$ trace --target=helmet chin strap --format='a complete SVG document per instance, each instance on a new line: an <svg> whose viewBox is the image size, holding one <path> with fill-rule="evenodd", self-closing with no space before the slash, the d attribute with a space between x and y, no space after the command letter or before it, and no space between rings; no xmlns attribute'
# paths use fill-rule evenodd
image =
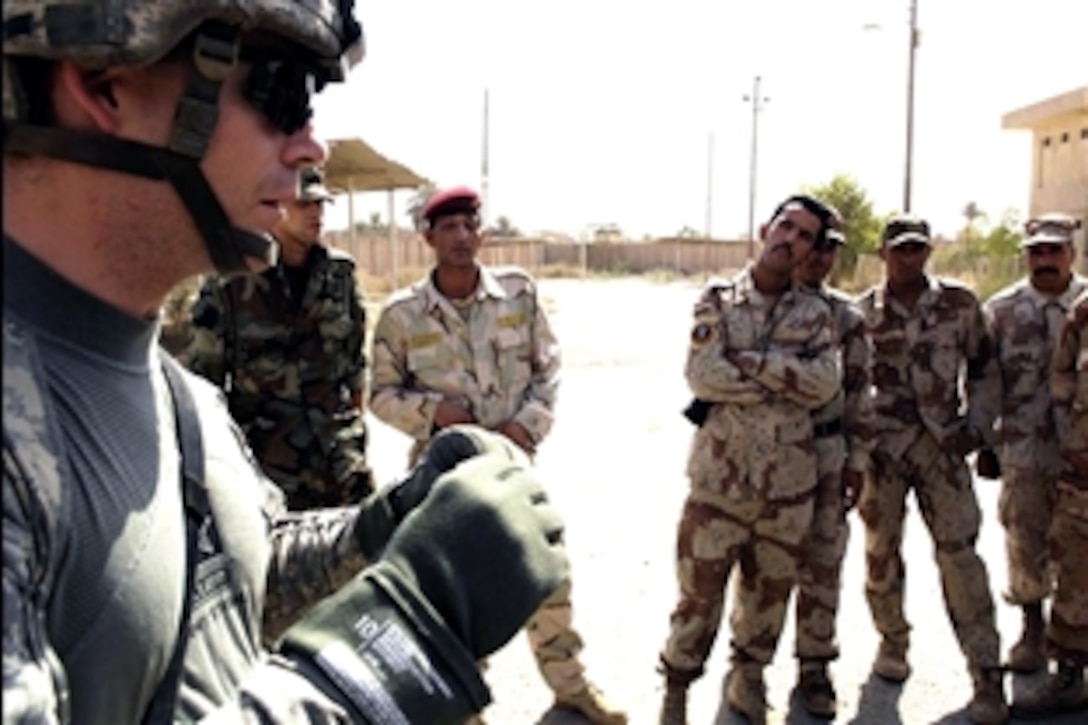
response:
<svg viewBox="0 0 1088 725"><path fill-rule="evenodd" d="M168 182L174 187L202 237L210 257L218 272L225 275L248 272L247 259L271 266L276 261L278 245L269 234L260 235L234 227L199 165L218 121L218 99L222 83L236 66L239 52L238 29L215 21L204 24L196 35L187 88L175 112L174 128L168 149L119 138L4 120L4 151L45 156Z"/></svg>
<svg viewBox="0 0 1088 725"><path fill-rule="evenodd" d="M270 235L260 235L234 227L210 186L196 159L175 151L115 137L81 133L64 129L5 121L3 144L6 151L38 156L45 156L168 182L174 187L202 236L215 267L221 274L234 274L248 271L247 258L266 264L274 264L277 254L277 244Z"/></svg>

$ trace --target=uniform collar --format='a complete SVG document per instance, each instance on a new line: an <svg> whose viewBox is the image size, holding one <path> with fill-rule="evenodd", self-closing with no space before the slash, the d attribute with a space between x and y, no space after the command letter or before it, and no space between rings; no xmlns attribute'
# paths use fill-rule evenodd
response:
<svg viewBox="0 0 1088 725"><path fill-rule="evenodd" d="M479 278L477 286L471 296L476 301L481 301L487 298L503 299L509 296L493 273L486 266L480 265L479 270ZM449 299L439 291L434 281L435 270L432 270L422 281L421 292L426 310L431 310L444 304L449 305Z"/></svg>

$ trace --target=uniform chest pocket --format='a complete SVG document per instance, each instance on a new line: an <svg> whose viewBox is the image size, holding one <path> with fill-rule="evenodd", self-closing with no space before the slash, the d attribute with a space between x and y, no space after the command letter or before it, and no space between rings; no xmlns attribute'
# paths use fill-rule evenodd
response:
<svg viewBox="0 0 1088 725"><path fill-rule="evenodd" d="M439 344L441 336L436 333L411 340L406 359L409 371L416 373L423 371L431 371L443 367L452 367L450 357L443 353L443 347Z"/></svg>
<svg viewBox="0 0 1088 725"><path fill-rule="evenodd" d="M501 328L497 331L496 340L497 347L504 352L512 350L521 349L528 350L531 341L529 336L527 327L522 326L517 328Z"/></svg>

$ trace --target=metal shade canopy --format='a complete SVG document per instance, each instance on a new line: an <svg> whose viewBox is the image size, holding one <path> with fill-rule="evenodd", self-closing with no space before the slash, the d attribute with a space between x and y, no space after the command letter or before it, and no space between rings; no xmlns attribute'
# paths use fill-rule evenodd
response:
<svg viewBox="0 0 1088 725"><path fill-rule="evenodd" d="M329 155L324 167L326 185L340 192L359 192L400 189L414 189L428 183L426 179L405 166L382 155L360 138L329 140Z"/></svg>

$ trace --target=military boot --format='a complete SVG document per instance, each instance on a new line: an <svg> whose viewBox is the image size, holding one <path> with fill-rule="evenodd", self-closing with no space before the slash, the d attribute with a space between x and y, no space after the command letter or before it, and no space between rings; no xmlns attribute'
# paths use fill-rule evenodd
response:
<svg viewBox="0 0 1088 725"><path fill-rule="evenodd" d="M1044 668L1047 663L1044 649L1045 641L1044 623L1041 602L1035 602L1023 606L1023 629L1021 637L1010 649L1008 655L1008 668L1013 672L1026 674L1036 672Z"/></svg>
<svg viewBox="0 0 1088 725"><path fill-rule="evenodd" d="M837 701L835 689L827 671L827 666L825 662L802 662L800 666L798 686L804 708L812 716L823 718L834 718L837 710Z"/></svg>
<svg viewBox="0 0 1088 725"><path fill-rule="evenodd" d="M906 658L907 646L906 641L894 641L886 637L882 641L873 666L873 672L884 679L896 683L903 683L911 675L911 668Z"/></svg>
<svg viewBox="0 0 1088 725"><path fill-rule="evenodd" d="M1003 678L1003 672L1001 668L990 668L972 669L972 677L974 684L974 694L968 705L968 713L972 721L981 725L987 725L1003 723L1007 721L1009 712L1004 693Z"/></svg>
<svg viewBox="0 0 1088 725"><path fill-rule="evenodd" d="M663 702L659 719L659 725L687 725L686 711L687 701L688 683L674 680L667 680Z"/></svg>
<svg viewBox="0 0 1088 725"><path fill-rule="evenodd" d="M574 694L556 695L554 705L558 709L576 711L590 722L596 725L626 725L627 717L625 713L609 703L602 691L590 682L586 686Z"/></svg>
<svg viewBox="0 0 1088 725"><path fill-rule="evenodd" d="M1039 689L1015 700L1010 710L1015 717L1025 719L1044 719L1067 713L1088 712L1088 689L1085 682L1083 666L1068 662L1059 662L1057 672L1051 675Z"/></svg>
<svg viewBox="0 0 1088 725"><path fill-rule="evenodd" d="M746 716L751 725L765 725L767 712L766 689L763 677L763 666L755 663L747 662L743 664L735 664L727 675L726 682L726 701L731 709Z"/></svg>

